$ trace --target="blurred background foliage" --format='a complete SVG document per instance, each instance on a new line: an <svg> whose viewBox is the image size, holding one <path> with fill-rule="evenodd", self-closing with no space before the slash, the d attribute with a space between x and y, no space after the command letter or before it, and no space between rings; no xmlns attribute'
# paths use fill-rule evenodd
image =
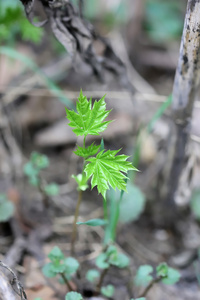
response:
<svg viewBox="0 0 200 300"><path fill-rule="evenodd" d="M11 45L15 44L17 40L21 39L25 41L30 41L35 43L39 43L41 40L43 33L43 29L34 27L27 19L24 13L23 8L19 1L20 0L0 0L0 43L5 43Z"/></svg>
<svg viewBox="0 0 200 300"><path fill-rule="evenodd" d="M177 39L181 35L183 26L183 4L181 1L167 0L162 1L158 0L146 0L146 16L144 24L144 28L146 32L151 39L156 42L166 42L173 39Z"/></svg>

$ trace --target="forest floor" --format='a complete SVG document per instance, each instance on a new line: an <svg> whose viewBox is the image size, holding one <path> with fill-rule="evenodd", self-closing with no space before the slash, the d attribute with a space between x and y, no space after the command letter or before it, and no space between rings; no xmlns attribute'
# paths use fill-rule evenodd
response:
<svg viewBox="0 0 200 300"><path fill-rule="evenodd" d="M4 137L0 142L0 192L6 193L15 206L15 214L11 221L0 225L0 259L4 261L17 272L27 294L29 300L39 297L44 300L54 300L63 299L67 291L65 286L61 286L56 279L47 280L40 269L47 260L47 255L56 244L68 256L70 248L71 228L77 197L76 185L70 175L79 173L82 163L73 153L77 140L67 122L64 104L45 87L40 76L27 70L18 62L11 61L5 56L1 56L0 82L3 108L2 113L5 123ZM180 206L180 218L174 221L175 230L164 228L161 221L166 211L160 209L163 182L161 176L167 157L169 136L174 132L169 108L162 117L155 123L153 132L147 135L144 131L142 138L139 168L140 172L136 176L135 183L146 196L146 207L137 221L118 225L116 245L130 257L133 275L141 264L149 264L155 266L164 261L181 272L182 278L175 286L165 286L160 283L154 286L147 296L147 300L191 300L200 299L200 291L197 277L200 273L198 254L200 243L200 228L189 208L185 197ZM121 87L112 75L107 76L104 84L99 83L88 68L80 62L74 68L70 66L70 60L64 56L58 60L53 61L49 53L37 48L37 53L26 45L17 47L21 53L26 53L35 60L51 79L56 78L66 97L75 103L81 89L88 98L99 99L106 93L107 108L112 110L110 118L115 120L108 128L103 135L106 150L123 148L125 154L132 156L139 130L146 126L172 89L175 68L167 71L153 67L147 68L143 73L146 79L133 76L138 73L131 67L132 80L136 90L135 94L131 95ZM23 167L33 150L46 154L50 159L50 167L41 174L47 182L56 182L60 188L60 195L51 198L49 210L43 210L40 193L35 188L30 186L23 173ZM86 270L94 266L94 260L101 252L104 233L102 227L79 226L76 247L76 255L81 265L82 276ZM95 189L91 192L87 191L83 197L79 220L84 220L103 217L102 200ZM112 268L105 278L105 282L116 286L114 300L129 299L126 287L130 274ZM84 283L87 299L104 299L101 297L90 297L90 285ZM192 141L190 146L198 151L198 144ZM140 292L136 288L135 295Z"/></svg>

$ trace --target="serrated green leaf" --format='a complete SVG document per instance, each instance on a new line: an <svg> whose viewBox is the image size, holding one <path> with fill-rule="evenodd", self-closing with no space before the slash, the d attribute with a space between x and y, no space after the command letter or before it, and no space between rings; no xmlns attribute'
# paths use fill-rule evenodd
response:
<svg viewBox="0 0 200 300"><path fill-rule="evenodd" d="M62 251L61 251L59 247L55 246L48 255L49 259L53 262L58 262L63 259L64 259L64 255Z"/></svg>
<svg viewBox="0 0 200 300"><path fill-rule="evenodd" d="M113 285L110 284L110 285L105 286L101 288L101 291L102 295L103 295L109 298L113 296L114 294L115 289Z"/></svg>
<svg viewBox="0 0 200 300"><path fill-rule="evenodd" d="M104 101L105 96L101 99L97 101L98 100L95 101L93 105L92 104L92 99L88 100L85 96L84 97L81 90L76 106L77 112L76 114L76 112L72 110L66 109L67 117L70 122L69 125L70 126L74 128L73 131L77 136L83 136L81 135L87 136L88 134L93 135L99 135L99 133L104 131L107 127L107 125L112 121L104 121L107 116L109 115L110 111L106 111L106 106L105 99Z"/></svg>
<svg viewBox="0 0 200 300"><path fill-rule="evenodd" d="M87 147L83 147L77 146L77 150L73 152L77 155L82 157L87 158L90 156L91 156L95 155L98 151L100 147L100 145L94 145L94 143L91 144L91 145Z"/></svg>
<svg viewBox="0 0 200 300"><path fill-rule="evenodd" d="M65 273L67 276L71 276L72 275L77 271L79 267L79 263L76 259L72 257L69 257L65 259L63 263L65 267Z"/></svg>
<svg viewBox="0 0 200 300"><path fill-rule="evenodd" d="M86 174L87 179L92 178L91 180L92 188L97 186L98 191L105 199L106 192L109 188L109 184L113 189L119 188L117 189L126 191L126 184L125 179L127 178L125 174L129 170L133 170L135 169L130 162L126 161L129 157L125 155L115 155L121 150L109 150L107 151L102 151L98 153L96 157L91 157L85 161L89 162L86 166L84 170Z"/></svg>
<svg viewBox="0 0 200 300"><path fill-rule="evenodd" d="M92 219L90 220L89 220L85 222L78 222L75 224L80 225L86 225L95 227L96 226L103 226L107 224L107 221L103 219Z"/></svg>
<svg viewBox="0 0 200 300"><path fill-rule="evenodd" d="M100 276L100 272L95 269L93 269L89 270L86 274L86 279L91 282L94 283L98 280Z"/></svg>
<svg viewBox="0 0 200 300"><path fill-rule="evenodd" d="M14 207L13 203L8 200L5 194L0 194L0 222L5 222L7 221L13 216L14 212Z"/></svg>
<svg viewBox="0 0 200 300"><path fill-rule="evenodd" d="M49 196L55 196L59 194L59 187L56 183L52 183L47 185L44 187L45 194Z"/></svg>
<svg viewBox="0 0 200 300"><path fill-rule="evenodd" d="M172 285L179 281L181 276L179 272L177 270L170 267L168 267L168 272L167 277L162 279L161 281L165 284L168 285Z"/></svg>
<svg viewBox="0 0 200 300"><path fill-rule="evenodd" d="M137 271L136 275L134 279L134 282L136 286L147 286L149 283L153 278L150 274L153 272L153 267L149 265L143 265L139 267Z"/></svg>
<svg viewBox="0 0 200 300"><path fill-rule="evenodd" d="M70 292L66 294L65 299L66 300L83 300L83 298L81 294L76 292Z"/></svg>
<svg viewBox="0 0 200 300"><path fill-rule="evenodd" d="M73 177L76 181L78 185L78 188L76 189L84 191L88 188L87 180L88 181L85 175L86 174L79 174L76 176L77 175L72 175L72 179Z"/></svg>

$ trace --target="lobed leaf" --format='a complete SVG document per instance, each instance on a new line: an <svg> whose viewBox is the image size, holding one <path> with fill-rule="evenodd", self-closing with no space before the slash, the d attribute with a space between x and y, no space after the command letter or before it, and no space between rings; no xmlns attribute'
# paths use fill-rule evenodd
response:
<svg viewBox="0 0 200 300"><path fill-rule="evenodd" d="M87 136L88 134L93 135L99 135L99 133L104 131L107 127L107 125L112 121L104 121L108 115L109 115L110 111L106 110L105 96L99 100L98 101L96 100L92 106L92 99L88 100L87 99L85 95L84 97L81 90L76 106L77 112L76 114L76 112L72 110L66 109L67 117L70 122L69 125L70 126L74 128L73 131L77 136L83 136L81 135Z"/></svg>
<svg viewBox="0 0 200 300"><path fill-rule="evenodd" d="M106 192L109 188L109 184L113 189L119 188L117 189L126 191L126 184L125 179L127 178L125 174L129 170L136 170L128 160L127 162L128 156L124 155L115 155L121 150L113 150L103 151L103 150L98 153L96 157L92 157L87 159L86 161L89 162L86 166L84 170L86 174L87 179L91 178L92 189L97 186L98 191L105 199Z"/></svg>
<svg viewBox="0 0 200 300"><path fill-rule="evenodd" d="M91 144L91 145L87 147L83 147L77 146L77 150L73 152L75 153L75 154L84 158L89 158L87 157L95 155L98 151L100 147L100 145L94 145L94 143Z"/></svg>

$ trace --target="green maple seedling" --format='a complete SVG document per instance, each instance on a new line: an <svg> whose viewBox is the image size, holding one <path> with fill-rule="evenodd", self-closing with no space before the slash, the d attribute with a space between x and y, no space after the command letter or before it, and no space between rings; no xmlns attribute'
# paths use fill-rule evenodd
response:
<svg viewBox="0 0 200 300"><path fill-rule="evenodd" d="M105 119L109 114L111 110L106 110L105 96L101 99L93 104L91 98L89 101L85 96L84 97L81 90L76 107L77 111L66 109L67 117L70 122L69 125L73 128L73 132L78 136L84 136L83 146L77 146L77 150L73 153L84 158L85 162L82 175L87 182L91 177L91 184L93 189L96 185L99 193L101 193L104 198L106 197L106 191L111 187L114 189L118 188L120 190L126 190L126 182L125 182L127 171L137 169L132 166L131 162L127 161L128 156L124 155L119 155L118 152L122 149L116 150L103 150L99 152L100 145L96 145L93 143L86 148L85 142L88 135L95 135L97 136L107 128L108 124L113 121L105 121ZM75 181L79 184L78 180ZM79 186L80 190L81 186Z"/></svg>
<svg viewBox="0 0 200 300"><path fill-rule="evenodd" d="M93 143L86 147L86 139L88 135L99 136L107 127L112 121L105 121L111 111L112 110L106 110L105 96L99 100L92 102L92 98L88 100L81 91L76 104L76 111L67 109L66 110L67 117L69 121L69 126L73 127L73 132L78 136L83 136L83 146L78 145L74 153L84 159L82 174L74 175L73 176L78 185L79 195L74 219L71 249L71 254L74 254L74 245L76 238L77 222L82 195L82 191L85 191L88 187L88 182L91 178L91 187L93 188L96 186L99 193L103 196L104 204L104 222L99 219L85 222L77 224L85 224L91 226L105 225L107 222L107 215L106 193L110 188L126 191L127 172L130 170L136 170L128 160L128 156L123 154L118 154L121 149L117 150L109 150L101 149L101 145L96 145Z"/></svg>
<svg viewBox="0 0 200 300"><path fill-rule="evenodd" d="M63 253L60 249L59 247L55 246L51 251L48 256L50 260L50 262L44 265L43 269L42 270L44 275L49 278L56 277L58 274L60 277L60 283L65 283L70 291L73 290L69 281L72 278L79 268L79 263L76 259L72 257L68 257L66 258Z"/></svg>

